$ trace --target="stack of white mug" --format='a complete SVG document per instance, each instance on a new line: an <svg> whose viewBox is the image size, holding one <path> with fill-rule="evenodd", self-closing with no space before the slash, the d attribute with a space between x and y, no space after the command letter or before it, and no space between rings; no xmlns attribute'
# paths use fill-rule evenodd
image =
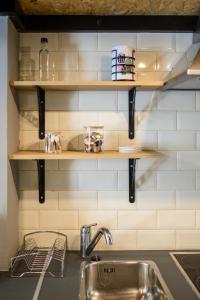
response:
<svg viewBox="0 0 200 300"><path fill-rule="evenodd" d="M134 67L135 67L134 62L135 60L134 55L135 51L131 48L127 46L123 45L121 45L112 48L112 80L125 80L129 81L131 80L135 80L135 76Z"/></svg>

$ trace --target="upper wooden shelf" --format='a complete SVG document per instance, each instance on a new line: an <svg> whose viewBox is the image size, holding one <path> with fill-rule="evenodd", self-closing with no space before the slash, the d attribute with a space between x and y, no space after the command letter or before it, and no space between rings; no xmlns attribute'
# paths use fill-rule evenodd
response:
<svg viewBox="0 0 200 300"><path fill-rule="evenodd" d="M157 152L148 150L144 151L145 150L141 151L140 151L132 153L121 153L117 151L105 151L98 153L88 153L80 151L62 151L62 153L55 154L51 154L40 151L19 151L15 153L9 155L9 159L12 160L57 160L78 159L106 159L137 158L155 158L160 156L161 154Z"/></svg>
<svg viewBox="0 0 200 300"><path fill-rule="evenodd" d="M138 87L142 89L155 89L163 86L164 85L164 81L139 81L141 80L135 81L94 81L73 80L69 81L12 81L10 82L10 86L16 88L14 89L23 90L33 90L37 85L45 90L61 90L65 91L70 90L101 90L99 89L106 90L129 90L133 87Z"/></svg>

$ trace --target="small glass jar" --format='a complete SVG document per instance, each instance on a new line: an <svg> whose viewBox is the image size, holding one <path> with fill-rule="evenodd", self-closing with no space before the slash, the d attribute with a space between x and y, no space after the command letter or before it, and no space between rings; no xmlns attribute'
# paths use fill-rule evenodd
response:
<svg viewBox="0 0 200 300"><path fill-rule="evenodd" d="M84 148L86 152L90 152L97 153L102 151L102 147L104 135L104 127L102 126L85 126L84 129L85 129L84 142Z"/></svg>

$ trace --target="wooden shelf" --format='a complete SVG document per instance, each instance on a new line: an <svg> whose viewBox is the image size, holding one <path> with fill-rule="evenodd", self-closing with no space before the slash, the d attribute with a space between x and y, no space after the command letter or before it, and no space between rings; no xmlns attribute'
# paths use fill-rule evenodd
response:
<svg viewBox="0 0 200 300"><path fill-rule="evenodd" d="M164 81L139 81L141 80L135 81L93 81L74 80L70 81L12 81L10 82L10 86L16 88L14 89L23 90L31 90L35 89L36 86L38 86L45 90L55 90L53 91L60 90L66 91L69 90L127 90L127 91L134 87L138 87L142 89L155 89L163 86L164 85Z"/></svg>
<svg viewBox="0 0 200 300"><path fill-rule="evenodd" d="M146 150L147 151L140 151L132 153L121 153L117 151L105 151L98 153L89 153L77 151L63 151L62 153L56 154L51 154L40 151L19 151L15 153L9 155L9 159L12 160L58 160L79 159L117 159L128 158L126 159L133 158L135 159L140 158L155 158L160 156L160 153L158 152Z"/></svg>
<svg viewBox="0 0 200 300"><path fill-rule="evenodd" d="M44 140L45 134L45 91L90 90L121 90L128 91L129 122L129 138L134 139L134 126L135 100L137 87L142 90L153 90L162 87L165 83L162 81L83 81L79 80L77 81L11 81L9 85L17 90L33 90L37 91L39 118L39 137ZM39 199L40 203L44 203L45 199L45 160L65 160L72 159L70 160L81 159L120 159L124 158L129 160L129 200L132 204L135 200L135 173L136 159L145 158L156 158L160 156L159 152L142 150L132 153L120 153L117 151L104 151L100 153L89 153L77 151L64 151L58 154L50 154L40 151L19 151L9 155L9 160L34 160L37 162L38 176L38 181Z"/></svg>

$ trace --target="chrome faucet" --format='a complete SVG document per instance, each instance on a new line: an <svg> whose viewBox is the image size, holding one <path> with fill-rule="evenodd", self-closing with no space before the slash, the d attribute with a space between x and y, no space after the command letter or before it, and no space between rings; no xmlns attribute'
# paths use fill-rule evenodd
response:
<svg viewBox="0 0 200 300"><path fill-rule="evenodd" d="M105 240L107 245L112 245L112 237L110 231L106 228L100 228L91 240L91 227L97 225L97 223L93 223L95 224L86 225L82 226L80 232L81 236L80 253L81 257L84 258L88 257L95 247L103 235L104 235Z"/></svg>

